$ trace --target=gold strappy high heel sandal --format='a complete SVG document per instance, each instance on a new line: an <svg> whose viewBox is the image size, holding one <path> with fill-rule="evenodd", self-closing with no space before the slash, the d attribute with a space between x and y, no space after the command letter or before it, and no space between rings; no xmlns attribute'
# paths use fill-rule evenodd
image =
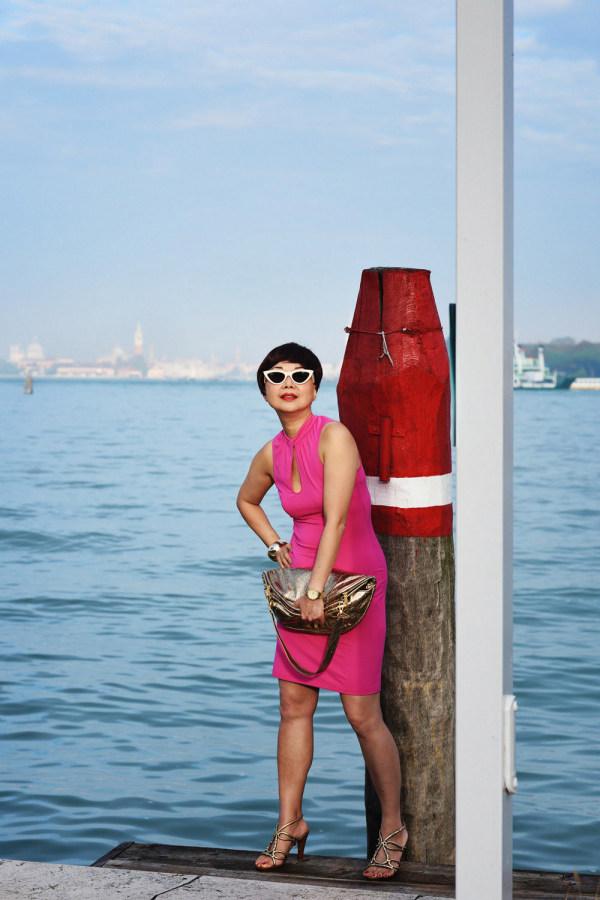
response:
<svg viewBox="0 0 600 900"><path fill-rule="evenodd" d="M391 870L391 875L382 876L370 875L366 875L363 871L363 876L369 880L386 880L395 876L399 870L401 861L390 857L389 852L399 852L403 853L406 848L408 840L402 846L392 839L407 829L404 823L400 828L390 834L385 838L382 837L381 831L379 831L379 838L374 855L367 867L376 867ZM383 849L385 853L386 858L384 862L380 862L376 859L378 852Z"/></svg>
<svg viewBox="0 0 600 900"><path fill-rule="evenodd" d="M300 821L303 818L302 813L299 817L281 827L277 826L273 836L263 855L268 856L272 862L272 866L263 866L255 865L258 870L270 871L275 868L279 868L284 865L290 852L297 843L298 847L298 856L299 860L303 860L304 849L309 832L308 828L302 836L298 837L294 837L285 830ZM278 843L280 839L288 843L289 846L286 851L278 849Z"/></svg>

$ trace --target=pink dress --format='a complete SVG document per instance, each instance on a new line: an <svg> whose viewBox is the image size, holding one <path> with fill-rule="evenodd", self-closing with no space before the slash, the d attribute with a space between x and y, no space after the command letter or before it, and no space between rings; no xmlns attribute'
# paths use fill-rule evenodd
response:
<svg viewBox="0 0 600 900"><path fill-rule="evenodd" d="M359 574L374 575L377 579L376 592L366 615L359 625L341 637L333 659L328 668L318 676L305 676L296 671L287 660L278 641L272 675L284 680L353 695L364 695L380 692L382 659L385 639L385 599L387 580L386 562L371 522L371 502L362 465L358 468L344 533L333 569ZM310 415L294 439L289 439L283 430L273 439L274 480L284 509L294 520L291 548L293 567L312 569L324 525L323 504L324 468L318 453L320 435L324 425L334 420L321 416ZM327 636L296 633L284 628L284 639L291 653L300 665L314 672L321 663L327 642ZM294 492L291 481L292 463L295 451L301 486L300 492Z"/></svg>

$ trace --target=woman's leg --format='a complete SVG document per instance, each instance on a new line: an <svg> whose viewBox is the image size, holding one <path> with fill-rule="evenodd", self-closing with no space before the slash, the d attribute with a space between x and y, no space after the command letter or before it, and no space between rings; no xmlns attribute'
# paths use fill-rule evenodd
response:
<svg viewBox="0 0 600 900"><path fill-rule="evenodd" d="M278 827L285 825L302 815L302 799L307 776L312 762L313 752L313 716L318 700L318 689L307 686L280 680L280 713L281 717L279 730L277 756L279 787L279 812ZM299 837L306 833L308 827L303 818L285 830L294 837ZM263 854L255 861L258 868L272 868L273 864L271 858ZM286 852L289 848L290 842L282 839L276 849Z"/></svg>
<svg viewBox="0 0 600 900"><path fill-rule="evenodd" d="M397 748L393 738L382 718L379 693L361 696L342 694L341 698L347 718L357 735L368 771L380 801L382 813L380 832L384 838L401 827L400 795L401 781L400 763ZM375 867L367 867L366 874L373 877L385 877L394 873ZM405 830L393 838L401 846L405 845L407 838ZM390 851L390 858L400 860L402 856L401 851ZM385 862L385 853L381 850L377 856L379 862Z"/></svg>

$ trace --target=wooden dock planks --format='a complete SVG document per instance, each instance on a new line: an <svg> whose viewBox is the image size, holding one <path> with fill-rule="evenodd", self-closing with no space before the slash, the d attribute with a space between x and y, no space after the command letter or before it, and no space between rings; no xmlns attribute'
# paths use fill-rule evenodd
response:
<svg viewBox="0 0 600 900"><path fill-rule="evenodd" d="M356 888L402 894L408 891L448 898L454 897L454 866L429 866L407 862L403 863L399 877L381 884L368 882L361 874L366 861L362 859L306 855L301 863L294 854L283 868L272 873L256 871L253 864L257 852L211 848L123 842L96 861L92 866L184 874L203 874L223 877L317 885L344 888ZM585 875L517 871L513 879L513 900L600 900L600 875Z"/></svg>

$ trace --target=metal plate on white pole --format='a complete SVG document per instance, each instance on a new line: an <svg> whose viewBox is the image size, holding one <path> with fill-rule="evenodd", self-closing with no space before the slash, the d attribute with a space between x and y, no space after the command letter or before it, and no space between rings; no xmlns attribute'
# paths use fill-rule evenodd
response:
<svg viewBox="0 0 600 900"><path fill-rule="evenodd" d="M512 792L515 788L512 726L516 705L512 696L512 389L513 92L512 73L513 20L512 0L457 0L457 230L456 387L457 467L456 532L457 673L456 900L504 900L512 896Z"/></svg>

